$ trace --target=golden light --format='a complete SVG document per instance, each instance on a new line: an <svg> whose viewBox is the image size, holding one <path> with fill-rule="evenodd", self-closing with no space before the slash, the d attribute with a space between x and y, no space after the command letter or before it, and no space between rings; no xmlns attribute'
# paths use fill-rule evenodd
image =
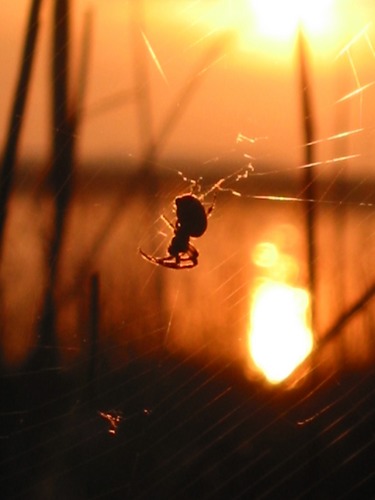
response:
<svg viewBox="0 0 375 500"><path fill-rule="evenodd" d="M332 24L333 14L333 0L248 0L247 4L255 19L255 24L259 33L272 38L281 39L285 39L294 36L299 25L310 34L321 34L327 31Z"/></svg>
<svg viewBox="0 0 375 500"><path fill-rule="evenodd" d="M277 246L272 243L268 242L260 242L255 248L253 252L252 259L255 265L259 267L268 268L272 267L276 265L279 258L279 252Z"/></svg>
<svg viewBox="0 0 375 500"><path fill-rule="evenodd" d="M343 4L335 0L215 0L210 2L171 2L166 12L160 10L158 2L149 4L155 8L148 7L148 15L153 15L162 23L172 22L175 27L176 22L188 28L190 32L195 32L199 43L225 32L228 36L228 49L236 48L231 53L231 57L248 55L250 51L253 55L262 53L262 55L280 62L280 57L289 61L292 53L298 28L302 27L309 41L317 52L326 54L328 50L336 50L339 33L344 27L352 24L353 19L359 16L358 9L343 8Z"/></svg>
<svg viewBox="0 0 375 500"><path fill-rule="evenodd" d="M313 346L313 337L308 325L309 295L306 290L268 279L263 281L256 289L252 299L250 329L248 338L250 354L256 366L265 376L270 383L279 383L294 371L297 366L304 360L311 351Z"/></svg>
<svg viewBox="0 0 375 500"><path fill-rule="evenodd" d="M295 258L288 254L281 252L276 244L268 241L264 241L257 244L254 248L252 254L252 261L257 267L262 268L263 273L266 277L271 278L276 281L285 282L290 282L295 281L299 273L299 266Z"/></svg>

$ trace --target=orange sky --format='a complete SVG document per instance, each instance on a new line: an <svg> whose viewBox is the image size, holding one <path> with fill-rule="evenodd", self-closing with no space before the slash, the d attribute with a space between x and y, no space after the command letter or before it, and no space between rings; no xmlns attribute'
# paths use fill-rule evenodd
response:
<svg viewBox="0 0 375 500"><path fill-rule="evenodd" d="M271 33L260 33L259 25L251 15L250 1L208 0L145 0L144 34L140 38L146 69L144 84L148 92L150 107L140 131L136 99L129 96L135 84L134 46L129 23L129 2L122 0L74 0L73 56L77 56L85 9L91 7L93 14L93 34L88 88L85 103L85 118L79 133L79 155L81 159L138 158L147 138L147 128L156 139L166 117L176 105L176 99L191 77L196 75L202 60L216 40L229 30L232 37L214 57L207 59L207 69L164 146L161 159L177 157L191 158L199 165L210 165L209 160L217 157L220 163L230 161L239 166L246 164L248 154L260 163L275 163L280 166L296 166L303 161L303 155L294 42L293 34L277 40ZM318 128L318 138L325 139L335 134L364 127L365 133L354 134L343 146L342 141L324 141L320 153L323 160L337 155L361 152L361 164L371 163L373 129L371 107L375 94L375 90L370 87L359 95L337 103L339 99L363 85L370 84L375 74L375 59L370 50L375 43L375 30L370 23L375 17L374 2L363 0L355 3L356 9L349 10L352 2L340 0L340 16L335 10L334 23L328 33L309 36L314 103ZM22 140L21 157L37 155L43 158L48 156L49 41L50 0L45 0L37 59ZM2 88L0 98L0 135L4 138L18 66L29 0L1 0L0 60ZM337 53L364 30L350 49L351 60L346 53L336 59ZM77 57L73 57L73 79L77 69ZM239 140L239 134L256 141Z"/></svg>

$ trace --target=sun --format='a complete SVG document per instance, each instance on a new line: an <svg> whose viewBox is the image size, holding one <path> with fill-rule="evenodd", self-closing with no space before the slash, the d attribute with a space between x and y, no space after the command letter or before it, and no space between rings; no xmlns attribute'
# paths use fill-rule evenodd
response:
<svg viewBox="0 0 375 500"><path fill-rule="evenodd" d="M289 53L295 42L297 33L301 30L318 51L326 52L328 48L335 45L343 12L339 8L339 3L335 0L230 0L222 0L210 17L213 24L234 33L238 49L247 52L256 52L260 50L278 57L280 54Z"/></svg>
<svg viewBox="0 0 375 500"><path fill-rule="evenodd" d="M333 0L247 0L246 5L254 20L254 25L259 34L267 37L281 40L290 38L294 36L298 28L302 27L307 34L312 35L321 35L329 31L333 21Z"/></svg>

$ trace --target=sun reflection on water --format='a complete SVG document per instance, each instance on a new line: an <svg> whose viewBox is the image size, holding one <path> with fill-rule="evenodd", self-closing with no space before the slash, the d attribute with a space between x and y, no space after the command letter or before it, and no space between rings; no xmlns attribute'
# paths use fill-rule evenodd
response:
<svg viewBox="0 0 375 500"><path fill-rule="evenodd" d="M296 264L291 256L280 254L276 245L266 242L261 242L256 248L253 254L253 260L256 265L267 270L267 276L261 278L252 295L248 344L250 355L255 365L264 375L269 382L275 384L280 382L290 375L301 362L306 358L313 348L313 335L309 326L310 299L308 291L302 288L291 285L288 281L295 270Z"/></svg>
<svg viewBox="0 0 375 500"><path fill-rule="evenodd" d="M249 336L249 347L252 358L256 366L262 371L269 382L274 383L280 382L293 372L296 367L302 362L311 351L313 344L312 334L307 323L307 315L309 304L309 296L306 290L281 283L266 280L258 286L254 294L251 311L251 322Z"/></svg>

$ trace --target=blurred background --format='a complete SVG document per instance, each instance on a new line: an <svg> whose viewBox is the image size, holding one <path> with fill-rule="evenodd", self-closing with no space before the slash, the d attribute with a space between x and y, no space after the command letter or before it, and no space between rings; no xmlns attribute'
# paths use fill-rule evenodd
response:
<svg viewBox="0 0 375 500"><path fill-rule="evenodd" d="M9 498L287 498L319 498L371 498L374 428L373 246L375 193L372 166L374 158L375 6L369 1L179 0L18 0L2 0L0 37L2 169L0 175L0 255L1 437L4 447L2 486ZM166 257L173 232L162 216L175 223L174 199L188 192L196 195L207 210L214 203L205 234L192 242L199 251L198 265L190 270L168 269L142 259L139 249L151 256Z"/></svg>

